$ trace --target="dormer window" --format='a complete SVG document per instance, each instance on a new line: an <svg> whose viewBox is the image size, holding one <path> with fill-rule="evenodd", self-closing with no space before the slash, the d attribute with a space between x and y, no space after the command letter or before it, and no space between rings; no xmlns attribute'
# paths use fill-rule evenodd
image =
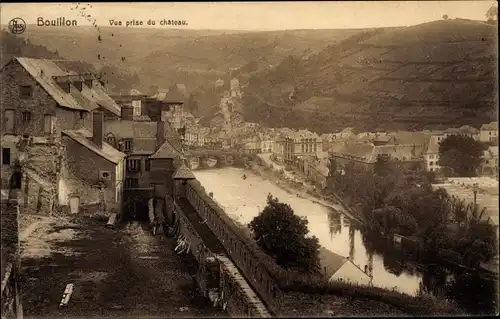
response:
<svg viewBox="0 0 500 319"><path fill-rule="evenodd" d="M33 97L32 96L33 90L32 86L28 85L24 85L20 86L20 97L24 99Z"/></svg>
<svg viewBox="0 0 500 319"><path fill-rule="evenodd" d="M74 83L73 81L73 85L77 88L77 90L81 92L82 90L82 82L80 81L75 81Z"/></svg>

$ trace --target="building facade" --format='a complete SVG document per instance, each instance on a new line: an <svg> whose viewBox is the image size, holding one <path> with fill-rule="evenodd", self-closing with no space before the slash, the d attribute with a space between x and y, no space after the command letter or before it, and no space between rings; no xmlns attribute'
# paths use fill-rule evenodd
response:
<svg viewBox="0 0 500 319"><path fill-rule="evenodd" d="M481 142L492 143L498 143L498 123L499 122L495 121L490 123L482 125L479 134L479 139Z"/></svg>

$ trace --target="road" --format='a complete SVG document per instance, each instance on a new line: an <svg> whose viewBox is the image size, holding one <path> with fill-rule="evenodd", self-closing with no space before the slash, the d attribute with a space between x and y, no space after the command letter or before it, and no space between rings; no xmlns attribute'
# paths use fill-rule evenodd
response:
<svg viewBox="0 0 500 319"><path fill-rule="evenodd" d="M195 270L192 257L187 256L178 256L173 251L174 241L161 234L153 237L148 227L137 222L128 223L117 230L111 230L104 227L105 221L88 218L69 219L60 218L47 220L22 242L22 275L23 303L25 316L63 317L94 317L99 316L126 317L206 317L225 316L197 295L194 281L191 275ZM59 307L63 292L68 283L74 283L73 293L66 307Z"/></svg>

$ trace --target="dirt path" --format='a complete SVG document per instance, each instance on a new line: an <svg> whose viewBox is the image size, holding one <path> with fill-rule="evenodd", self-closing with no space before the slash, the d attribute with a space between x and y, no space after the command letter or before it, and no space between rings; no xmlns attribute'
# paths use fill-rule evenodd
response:
<svg viewBox="0 0 500 319"><path fill-rule="evenodd" d="M172 249L173 241L161 234L153 236L148 228L139 223L131 223L115 231L105 228L102 222L87 218L72 220L63 218L51 221L36 229L27 240L23 241L22 265L23 269L22 277L23 303L26 317L104 317L137 317L142 316L165 317L211 317L223 315L200 298L195 292L195 285L190 273L195 269L190 267L192 260L175 254ZM74 283L73 293L67 306L60 309L59 304L67 283Z"/></svg>

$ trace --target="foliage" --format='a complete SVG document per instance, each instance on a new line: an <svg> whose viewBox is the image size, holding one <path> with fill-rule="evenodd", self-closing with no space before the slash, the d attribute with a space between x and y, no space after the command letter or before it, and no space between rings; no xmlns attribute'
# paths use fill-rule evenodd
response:
<svg viewBox="0 0 500 319"><path fill-rule="evenodd" d="M385 234L396 232L400 234L409 236L414 234L417 230L418 226L416 220L410 215L404 212L400 209L396 207L392 206L386 206L382 208L377 209L372 212L372 221L378 225L374 226L383 230Z"/></svg>
<svg viewBox="0 0 500 319"><path fill-rule="evenodd" d="M358 205L368 228L376 233L383 233L387 234L397 233L408 236L417 236L430 254L437 254L444 250L452 250L459 254L467 263L483 261L487 261L496 248L492 228L484 224L482 217L484 210L480 211L471 204L466 205L464 201L450 196L444 188L433 190L427 174L419 170L408 170L396 167L391 167L389 163L380 162L374 168L373 172L364 168L355 166L351 163L341 169L344 173L337 172L330 174L328 180L329 190L350 201L351 206ZM458 226L458 234L452 232L447 226L451 225ZM462 238L459 245L458 238Z"/></svg>
<svg viewBox="0 0 500 319"><path fill-rule="evenodd" d="M446 20L450 17L446 14L445 14L442 16L444 20Z"/></svg>
<svg viewBox="0 0 500 319"><path fill-rule="evenodd" d="M294 212L289 204L281 203L269 193L267 200L267 205L261 213L253 219L249 226L253 233L255 239L261 248L267 253L276 259L277 264L285 268L297 269L309 273L317 273L319 270L319 240L315 237L306 237L309 231L307 226L308 222L306 218L302 218L294 214Z"/></svg>
<svg viewBox="0 0 500 319"><path fill-rule="evenodd" d="M498 7L496 6L491 6L486 13L487 22L488 21L497 21L498 19Z"/></svg>
<svg viewBox="0 0 500 319"><path fill-rule="evenodd" d="M441 142L440 141L439 154L440 158L439 161L439 165L443 167L447 167L452 170L452 174L460 176L468 177L477 176L477 169L481 166L483 151L488 148L482 143L473 139L474 138L464 135L450 135Z"/></svg>
<svg viewBox="0 0 500 319"><path fill-rule="evenodd" d="M48 49L42 45L38 45L31 43L29 39L25 40L25 39L3 30L0 30L0 42L2 43L1 50L0 58L2 62L5 62L12 57L19 56L35 58L60 59L61 57L57 52L53 52Z"/></svg>

